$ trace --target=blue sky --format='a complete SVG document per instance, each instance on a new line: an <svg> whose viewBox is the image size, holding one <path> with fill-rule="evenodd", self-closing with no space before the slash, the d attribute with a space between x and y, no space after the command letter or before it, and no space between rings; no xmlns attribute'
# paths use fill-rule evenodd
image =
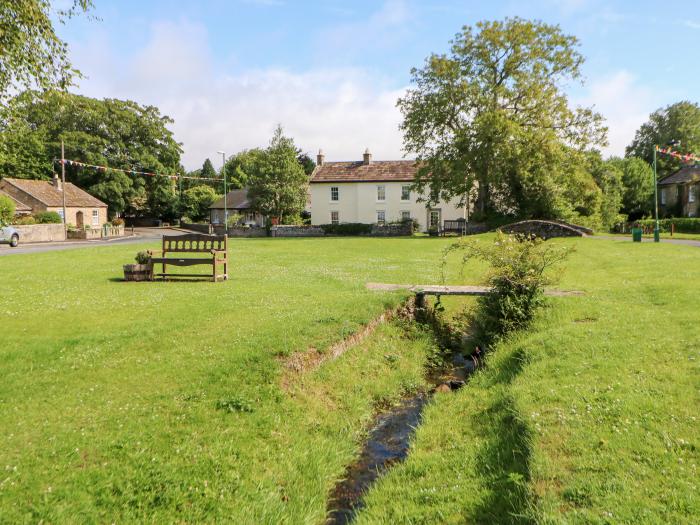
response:
<svg viewBox="0 0 700 525"><path fill-rule="evenodd" d="M419 66L430 53L448 51L450 38L464 25L473 25L479 20L518 16L559 24L564 31L580 38L580 50L587 59L583 72L587 83L566 88L574 104L593 105L608 119L610 145L606 153L621 154L637 128L655 108L680 100L700 100L700 68L697 64L700 35L700 3L696 0L658 2L583 0L539 0L521 1L387 0L382 1L226 0L96 0L98 20L74 19L58 31L69 43L74 63L87 76L76 91L92 96L130 98L144 104L154 104L176 120L172 128L184 147L183 163L192 169L222 148L231 153L267 143L276 123L281 123L299 146L312 153L323 147L329 160L357 159L368 146L379 160L403 157L395 100L409 87L411 67Z"/></svg>

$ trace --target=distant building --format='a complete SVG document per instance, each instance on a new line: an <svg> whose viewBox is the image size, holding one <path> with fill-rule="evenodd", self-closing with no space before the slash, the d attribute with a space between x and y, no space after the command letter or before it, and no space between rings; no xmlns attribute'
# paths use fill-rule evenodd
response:
<svg viewBox="0 0 700 525"><path fill-rule="evenodd" d="M679 215L685 217L697 217L700 210L698 204L698 198L700 198L700 165L695 165L682 168L659 182L659 203L662 210L665 214L670 214Z"/></svg>
<svg viewBox="0 0 700 525"><path fill-rule="evenodd" d="M465 218L465 208L459 207L456 199L448 202L442 201L426 208L426 202L418 202L420 195L411 189L417 170L416 162L410 160L388 161L374 161L368 149L364 154L362 161L337 162L326 162L322 150L317 157L317 165L310 179L311 207L311 221L313 225L343 223L385 223L410 219L415 219L422 231L441 228L445 220L456 220Z"/></svg>
<svg viewBox="0 0 700 525"><path fill-rule="evenodd" d="M251 226L265 226L265 217L259 213L252 210L248 195L248 189L243 189L233 190L226 195L226 209L224 206L224 197L213 203L210 207L210 224L225 224L225 211L228 211L228 218L236 214L241 215L241 223Z"/></svg>
<svg viewBox="0 0 700 525"><path fill-rule="evenodd" d="M40 212L53 211L58 213L68 224L72 224L80 228L85 226L100 227L107 222L108 205L71 183L66 183L64 188L60 179L55 175L52 181L6 178L0 179L0 192L5 193L23 206L19 209L21 214L35 214ZM63 210L64 190L65 194L66 218L63 217Z"/></svg>

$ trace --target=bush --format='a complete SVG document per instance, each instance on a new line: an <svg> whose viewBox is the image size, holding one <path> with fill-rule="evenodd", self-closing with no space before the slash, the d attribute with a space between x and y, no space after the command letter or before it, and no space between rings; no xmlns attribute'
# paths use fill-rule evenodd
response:
<svg viewBox="0 0 700 525"><path fill-rule="evenodd" d="M115 217L111 222L112 226L118 227L124 225L125 223L124 219L117 217Z"/></svg>
<svg viewBox="0 0 700 525"><path fill-rule="evenodd" d="M34 215L36 222L40 224L58 224L62 223L61 217L57 212L51 211L45 212L39 212Z"/></svg>
<svg viewBox="0 0 700 525"><path fill-rule="evenodd" d="M228 214L227 225L230 228L238 226L244 217L240 214L236 213Z"/></svg>
<svg viewBox="0 0 700 525"><path fill-rule="evenodd" d="M672 223L674 226L674 231L680 233L700 233L700 218L672 218L668 219L663 219L659 220L659 224L661 232L670 232ZM643 219L636 222L639 226L653 228L655 224L654 219Z"/></svg>
<svg viewBox="0 0 700 525"><path fill-rule="evenodd" d="M17 217L14 221L14 224L19 225L32 225L36 224L36 221L34 217L30 216L19 216L21 217Z"/></svg>
<svg viewBox="0 0 700 525"><path fill-rule="evenodd" d="M135 260L137 264L146 264L150 263L151 259L151 256L145 251L139 251L135 257Z"/></svg>
<svg viewBox="0 0 700 525"><path fill-rule="evenodd" d="M14 201L10 198L4 195L0 195L0 225L7 225L13 220L16 208Z"/></svg>
<svg viewBox="0 0 700 525"><path fill-rule="evenodd" d="M478 337L488 345L492 340L511 331L525 327L532 319L537 308L542 305L544 286L553 282L546 273L549 269L566 258L572 249L544 241L534 236L516 235L507 235L499 233L495 242L489 246L482 242L462 240L446 248L443 263L443 269L448 253L455 251L463 251L463 263L472 258L481 259L490 265L486 283L492 288L490 293L479 298L477 310L472 323Z"/></svg>
<svg viewBox="0 0 700 525"><path fill-rule="evenodd" d="M372 224L356 223L342 223L340 224L326 224L320 226L326 235L351 236L369 235L372 230Z"/></svg>

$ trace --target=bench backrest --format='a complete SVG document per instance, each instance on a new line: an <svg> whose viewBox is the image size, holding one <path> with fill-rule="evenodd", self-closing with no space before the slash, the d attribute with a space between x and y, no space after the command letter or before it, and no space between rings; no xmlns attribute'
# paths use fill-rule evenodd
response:
<svg viewBox="0 0 700 525"><path fill-rule="evenodd" d="M466 221L462 219L455 220L444 220L444 230L455 230L462 231L465 227Z"/></svg>
<svg viewBox="0 0 700 525"><path fill-rule="evenodd" d="M209 253L212 250L227 251L227 236L222 235L186 234L177 236L163 236L162 241L162 249L164 254L168 252L181 252L200 253L205 252Z"/></svg>

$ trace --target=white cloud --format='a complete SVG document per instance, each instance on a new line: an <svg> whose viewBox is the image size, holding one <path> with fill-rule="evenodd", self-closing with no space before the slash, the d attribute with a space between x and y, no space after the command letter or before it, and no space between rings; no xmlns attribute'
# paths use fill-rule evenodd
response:
<svg viewBox="0 0 700 525"><path fill-rule="evenodd" d="M694 29L700 29L700 22L699 22L692 20L684 20L682 23L687 27Z"/></svg>
<svg viewBox="0 0 700 525"><path fill-rule="evenodd" d="M203 26L182 21L154 23L148 43L133 55L116 57L105 39L89 39L89 47L73 45L74 60L89 77L81 83L80 92L95 97L129 98L143 104L153 104L175 120L173 128L176 139L184 144L183 164L189 169L198 168L206 157L216 162L216 151L224 149L230 154L246 148L266 145L279 122L300 147L312 154L320 147L324 149L328 160L360 159L365 147L369 147L377 159L401 159L400 113L394 104L403 91L392 88L380 75L356 68L326 68L297 72L280 69L253 70L231 73L212 61L206 31Z"/></svg>
<svg viewBox="0 0 700 525"><path fill-rule="evenodd" d="M651 90L638 82L635 76L625 70L621 70L607 76L598 78L591 82L584 96L574 99L575 103L585 106L593 106L594 110L604 115L609 131L608 135L609 145L604 152L610 155L623 155L625 148L632 142L635 133L639 126L647 120L650 113L657 108L656 99Z"/></svg>

